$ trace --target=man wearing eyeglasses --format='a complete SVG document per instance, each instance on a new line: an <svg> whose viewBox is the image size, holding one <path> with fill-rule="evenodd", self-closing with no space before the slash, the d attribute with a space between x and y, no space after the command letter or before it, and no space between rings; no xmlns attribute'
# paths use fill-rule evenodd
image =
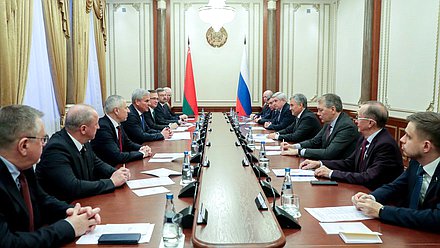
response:
<svg viewBox="0 0 440 248"><path fill-rule="evenodd" d="M36 165L36 173L38 181L45 191L59 199L69 202L79 198L106 193L114 191L116 187L122 186L129 179L130 173L128 169L122 167L117 170L97 157L93 151L89 140L94 140L97 129L99 130L98 115L95 109L89 105L79 104L71 107L67 113L65 121L65 127L61 130L55 133L48 142L43 151L40 162Z"/></svg>
<svg viewBox="0 0 440 248"><path fill-rule="evenodd" d="M281 142L282 151L281 155L298 155L305 158L318 159L346 159L354 150L359 134L355 125L352 120L346 113L342 112L343 108L341 98L334 94L329 93L322 96L318 99L318 115L321 121L324 125L316 136L311 139L307 140L291 145L285 142Z"/></svg>
<svg viewBox="0 0 440 248"><path fill-rule="evenodd" d="M47 137L42 119L43 113L31 107L23 105L11 105L0 108L0 202L0 247L59 247L63 244L73 241L77 237L94 229L101 221L99 208L83 207L78 203L73 207L64 202L58 200L44 192L38 184L32 167L39 159Z"/></svg>
<svg viewBox="0 0 440 248"><path fill-rule="evenodd" d="M392 181L402 173L403 169L402 155L396 141L394 139L384 127L388 119L388 112L385 106L379 102L371 101L362 105L359 110L356 122L359 131L362 135L357 142L355 151L347 158L343 160L322 160L320 161L306 160L300 164L300 168L305 169L315 169L315 175L319 177L329 178L333 180L363 185L372 190Z"/></svg>
<svg viewBox="0 0 440 248"><path fill-rule="evenodd" d="M402 146L403 154L411 159L408 168L394 181L379 188L368 194L361 192L357 193L352 197L352 201L356 208L368 216L377 218L386 223L434 232L438 234L440 231L440 185L439 181L440 173L440 114L433 112L419 112L409 116L407 119L409 121L405 130L405 134L400 140Z"/></svg>

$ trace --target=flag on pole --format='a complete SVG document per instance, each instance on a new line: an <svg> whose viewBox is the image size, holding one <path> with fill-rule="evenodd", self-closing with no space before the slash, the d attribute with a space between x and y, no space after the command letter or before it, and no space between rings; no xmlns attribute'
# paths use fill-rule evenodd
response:
<svg viewBox="0 0 440 248"><path fill-rule="evenodd" d="M191 54L189 44L189 40L188 42L188 48L186 66L186 71L184 85L184 90L183 109L183 113L187 115L198 115L198 111L197 100L196 96L194 79L193 72Z"/></svg>
<svg viewBox="0 0 440 248"><path fill-rule="evenodd" d="M246 44L246 41L245 39L243 53L241 64L238 86L236 105L236 112L237 112L239 116L248 116L250 115L252 111L250 94L249 90L248 83L250 83L247 63Z"/></svg>

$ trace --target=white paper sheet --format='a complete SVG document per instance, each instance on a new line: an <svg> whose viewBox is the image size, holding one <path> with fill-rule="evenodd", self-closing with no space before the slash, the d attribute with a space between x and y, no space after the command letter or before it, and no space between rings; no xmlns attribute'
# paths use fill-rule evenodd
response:
<svg viewBox="0 0 440 248"><path fill-rule="evenodd" d="M362 233L366 232L367 233L372 232L370 229L361 222L338 222L334 223L319 223L326 233L327 234L338 234L341 232Z"/></svg>
<svg viewBox="0 0 440 248"><path fill-rule="evenodd" d="M265 146L266 151L280 151L281 147L280 149L280 146ZM261 148L258 146L255 148L259 150Z"/></svg>
<svg viewBox="0 0 440 248"><path fill-rule="evenodd" d="M267 130L265 128L260 126L255 126L257 127L252 127L252 131L262 131Z"/></svg>
<svg viewBox="0 0 440 248"><path fill-rule="evenodd" d="M304 182L317 181L319 180L315 177L309 176L291 176L292 183L293 182Z"/></svg>
<svg viewBox="0 0 440 248"><path fill-rule="evenodd" d="M171 130L174 132L182 132L186 131L191 127L184 126L181 126L177 127L178 128Z"/></svg>
<svg viewBox="0 0 440 248"><path fill-rule="evenodd" d="M160 163L171 162L175 159L171 158L150 158L148 162L151 163Z"/></svg>
<svg viewBox="0 0 440 248"><path fill-rule="evenodd" d="M146 243L150 241L154 228L155 224L145 223L131 223L127 224L117 224L97 225L94 231L91 232L82 236L77 240L76 244L98 244L99 237L103 234L120 233L141 233L141 237L138 243Z"/></svg>
<svg viewBox="0 0 440 248"><path fill-rule="evenodd" d="M165 139L167 140L171 140L169 141L176 140L189 140L191 139L190 132L175 132L177 133L173 133L173 136L169 139Z"/></svg>
<svg viewBox="0 0 440 248"><path fill-rule="evenodd" d="M314 171L312 170L293 169L292 169L290 171L290 175L293 177L314 177ZM284 177L285 171L284 169L272 169L273 173L278 177Z"/></svg>
<svg viewBox="0 0 440 248"><path fill-rule="evenodd" d="M252 121L250 122L243 121L238 123L240 124L238 125L256 125L257 123Z"/></svg>
<svg viewBox="0 0 440 248"><path fill-rule="evenodd" d="M141 171L140 173L152 175L159 177L163 177L176 176L181 175L181 172L176 171L165 168L159 168L157 169L145 171Z"/></svg>
<svg viewBox="0 0 440 248"><path fill-rule="evenodd" d="M140 197L144 196L158 194L171 192L168 189L162 186L160 186L158 187L145 188L143 189L133 190L133 193Z"/></svg>
<svg viewBox="0 0 440 248"><path fill-rule="evenodd" d="M167 177L160 177L158 178L151 178L145 179L131 180L127 181L127 185L128 185L130 189L134 189L141 188L158 186L167 185L171 185L175 183L169 178Z"/></svg>
<svg viewBox="0 0 440 248"><path fill-rule="evenodd" d="M372 217L368 217L358 210L353 206L341 206L339 207L335 207L313 208L305 208L305 210L311 214L315 218L320 222L330 222L347 221L364 220L369 219L373 219Z"/></svg>
<svg viewBox="0 0 440 248"><path fill-rule="evenodd" d="M277 150L279 151L266 151L266 155L268 156L281 155L281 151Z"/></svg>

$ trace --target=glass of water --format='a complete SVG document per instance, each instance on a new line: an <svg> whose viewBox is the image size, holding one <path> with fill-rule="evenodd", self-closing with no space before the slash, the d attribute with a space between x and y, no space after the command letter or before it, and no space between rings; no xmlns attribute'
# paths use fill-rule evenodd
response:
<svg viewBox="0 0 440 248"><path fill-rule="evenodd" d="M282 198L282 206L284 210L290 214L295 218L299 218L301 216L300 211L300 200L298 195L294 194L292 195L283 195Z"/></svg>
<svg viewBox="0 0 440 248"><path fill-rule="evenodd" d="M182 237L182 226L181 226L183 215L180 213L176 213L174 217L172 219L172 223L166 223L163 230L163 241L164 247L176 247L179 245L181 237Z"/></svg>

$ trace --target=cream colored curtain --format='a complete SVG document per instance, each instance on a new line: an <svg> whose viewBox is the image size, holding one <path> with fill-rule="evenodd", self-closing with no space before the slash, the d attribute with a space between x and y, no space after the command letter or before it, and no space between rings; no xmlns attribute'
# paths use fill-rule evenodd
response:
<svg viewBox="0 0 440 248"><path fill-rule="evenodd" d="M83 103L84 101L86 90L88 72L89 40L89 28L90 24L89 13L93 6L93 0L75 0L72 2L73 6L73 24L72 22L73 30L72 40L73 60L73 71L74 97L75 103Z"/></svg>
<svg viewBox="0 0 440 248"><path fill-rule="evenodd" d="M67 52L66 41L70 38L69 9L69 0L49 0L51 1L42 0L43 14L45 23L46 35L51 72L57 105L62 121L65 115L67 81Z"/></svg>
<svg viewBox="0 0 440 248"><path fill-rule="evenodd" d="M31 43L32 27L33 5L33 0L0 0L0 106L12 104L21 104L23 100L28 71L30 49Z"/></svg>
<svg viewBox="0 0 440 248"><path fill-rule="evenodd" d="M98 65L100 80L101 91L102 99L103 104L107 98L106 93L106 60L105 56L107 39L106 32L106 16L105 12L106 0L94 0L94 4L93 2L95 16L94 27L96 48L98 60Z"/></svg>

